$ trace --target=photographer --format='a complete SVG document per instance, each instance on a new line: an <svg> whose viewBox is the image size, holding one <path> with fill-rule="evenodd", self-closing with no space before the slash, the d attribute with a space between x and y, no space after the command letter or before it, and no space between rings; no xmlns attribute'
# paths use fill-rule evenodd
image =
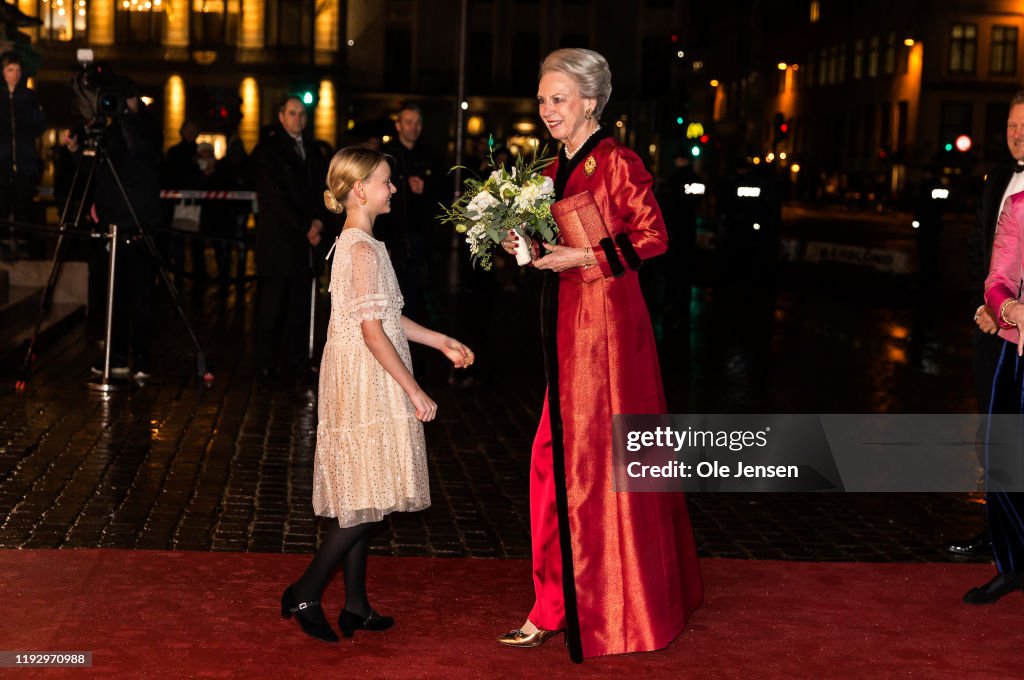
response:
<svg viewBox="0 0 1024 680"><path fill-rule="evenodd" d="M36 147L36 140L45 130L45 118L34 92L22 84L22 69L21 60L15 52L9 51L0 55L0 64L2 68L5 87L0 86L0 161L0 220L12 219L17 222L33 223L33 202L40 173L40 165Z"/></svg>
<svg viewBox="0 0 1024 680"><path fill-rule="evenodd" d="M161 158L162 134L158 123L139 97L137 85L130 79L121 77L109 89L124 100L124 106L113 117L113 121L103 133L102 144L127 195L127 202L108 166L104 164L97 166L95 180L95 206L101 229L112 223L119 227L118 257L114 295L114 310L111 349L112 374L123 376L129 375L128 357L130 351L136 380L149 378L149 345L151 330L151 305L156 263L141 236L132 213L132 208L146 232L160 224L159 167Z"/></svg>

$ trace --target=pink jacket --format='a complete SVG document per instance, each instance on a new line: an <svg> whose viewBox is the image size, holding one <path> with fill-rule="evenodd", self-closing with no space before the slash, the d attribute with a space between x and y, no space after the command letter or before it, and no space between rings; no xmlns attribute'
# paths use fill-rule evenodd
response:
<svg viewBox="0 0 1024 680"><path fill-rule="evenodd" d="M1000 327L999 336L1006 340L1016 344L1019 340L1019 332L1017 328L1005 324L1000 316L1002 305L1009 299L1020 299L1022 283L1024 285L1024 191L1012 195L1008 198L998 219L993 245L989 273L985 281L985 301L995 312Z"/></svg>

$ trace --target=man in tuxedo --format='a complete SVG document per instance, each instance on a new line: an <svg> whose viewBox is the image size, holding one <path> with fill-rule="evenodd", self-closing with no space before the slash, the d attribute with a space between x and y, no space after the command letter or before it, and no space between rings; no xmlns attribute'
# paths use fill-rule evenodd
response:
<svg viewBox="0 0 1024 680"><path fill-rule="evenodd" d="M323 199L323 188L327 170L321 155L303 135L308 119L305 106L297 96L288 96L279 108L278 122L253 151L254 175L259 207L256 234L256 266L259 279L259 296L256 335L256 364L258 379L273 385L278 380L277 368L280 339L285 338L285 378L289 382L301 385L313 385L316 378L309 365L307 352L311 297L311 284L314 270L313 249L320 243L327 214Z"/></svg>
<svg viewBox="0 0 1024 680"><path fill-rule="evenodd" d="M968 244L970 284L980 298L984 293L984 282L989 270L993 240L1000 212L1007 198L1024 190L1024 90L1012 97L1007 125L1007 143L1013 162L1003 163L992 170L986 178L983 197ZM983 302L973 311L977 329L973 336L975 381L978 405L981 413L990 413L994 374L1004 341L996 335L999 329L996 317L998 311L992 309ZM951 543L947 548L955 554L972 555L989 551L991 547L991 534L987 531L970 539ZM983 586L972 590L964 600L973 604L984 604L997 599L1003 595ZM990 531L995 530L990 517Z"/></svg>

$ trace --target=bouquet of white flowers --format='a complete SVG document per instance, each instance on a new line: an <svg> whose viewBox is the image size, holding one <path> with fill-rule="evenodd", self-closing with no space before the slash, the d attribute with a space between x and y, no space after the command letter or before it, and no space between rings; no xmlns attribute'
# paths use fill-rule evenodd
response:
<svg viewBox="0 0 1024 680"><path fill-rule="evenodd" d="M443 223L453 223L458 233L465 234L473 263L488 271L492 267L492 251L507 235L510 230L515 230L521 237L530 236L553 243L558 230L551 214L551 206L554 202L554 188L552 179L541 174L541 170L553 162L554 158L544 158L542 150L540 158L535 153L530 163L517 153L512 169L507 170L503 167L494 168L493 155L491 161L492 171L487 179L467 178L464 183L467 190L449 207L442 206L443 212L439 217ZM521 265L530 261L528 256L523 260L516 257Z"/></svg>

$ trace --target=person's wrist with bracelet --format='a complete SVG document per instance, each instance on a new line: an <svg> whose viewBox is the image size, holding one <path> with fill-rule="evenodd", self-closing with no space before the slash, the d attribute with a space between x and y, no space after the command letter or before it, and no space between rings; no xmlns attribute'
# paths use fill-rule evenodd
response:
<svg viewBox="0 0 1024 680"><path fill-rule="evenodd" d="M584 249L583 258L583 262L581 266L584 268L589 268L597 263L596 259L593 254L592 247L587 245Z"/></svg>
<svg viewBox="0 0 1024 680"><path fill-rule="evenodd" d="M1017 327L1018 323L1007 318L1006 313L1011 306L1018 304L1017 299L1009 298L1002 303L999 312L999 320L1005 325L1011 327Z"/></svg>

